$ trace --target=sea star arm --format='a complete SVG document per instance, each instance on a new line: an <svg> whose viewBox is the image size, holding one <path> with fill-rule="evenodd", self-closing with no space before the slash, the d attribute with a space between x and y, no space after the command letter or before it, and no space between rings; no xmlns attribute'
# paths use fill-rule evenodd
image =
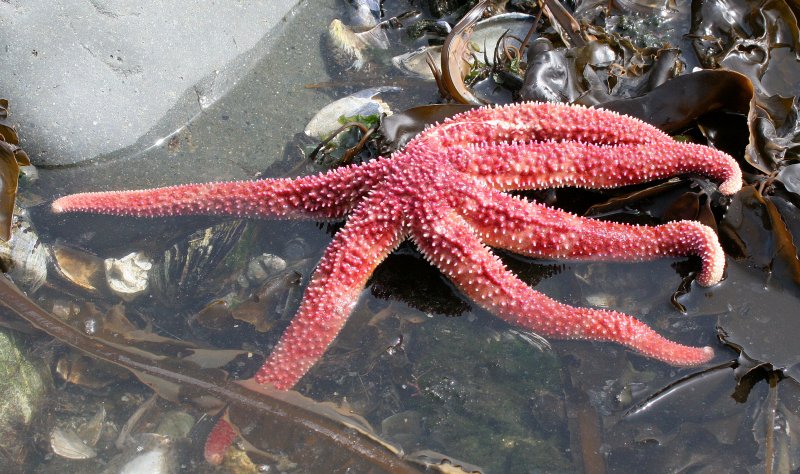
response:
<svg viewBox="0 0 800 474"><path fill-rule="evenodd" d="M378 193L374 193L355 209L344 228L337 233L314 272L298 312L265 363L255 376L257 383L272 383L277 389L290 389L322 355L346 322L367 280L376 266L405 239L399 209L381 205L385 198Z"/></svg>
<svg viewBox="0 0 800 474"><path fill-rule="evenodd" d="M646 355L677 366L689 366L705 363L714 356L711 347L690 347L666 339L641 322L630 316L619 312L575 307L560 303L534 290L511 273L497 257L490 252L467 222L453 210L449 209L437 212L432 210L417 220L412 228L412 238L425 256L454 282L456 286L478 304L508 322L545 336L564 339L581 339L616 342Z"/></svg>
<svg viewBox="0 0 800 474"><path fill-rule="evenodd" d="M719 282L722 277L725 261L724 253L713 230L707 226L695 221L676 221L657 226L639 226L580 217L567 212L479 186L474 186L464 193L464 204L458 210L480 236L483 242L491 246L534 257L603 260L638 261L654 259L659 257L696 255L702 259L702 268L697 277L698 284L710 286Z"/></svg>
<svg viewBox="0 0 800 474"><path fill-rule="evenodd" d="M636 184L686 173L699 173L720 182L719 189L724 195L732 195L742 187L742 173L735 160L724 152L702 145L677 142L668 137L656 145L640 144L602 145L574 141L560 142L552 141L503 143L471 145L447 149L447 156L457 169L486 183L492 187L502 190L537 189L571 186L596 189Z"/></svg>
<svg viewBox="0 0 800 474"><path fill-rule="evenodd" d="M633 117L622 115L608 110L556 103L525 102L493 107L481 107L454 116L441 123L430 127L413 139L407 146L411 149L418 147L441 149L476 144L522 141L575 141L599 144L651 144L672 139L667 135L653 126Z"/></svg>
<svg viewBox="0 0 800 474"><path fill-rule="evenodd" d="M56 212L83 212L140 217L155 217L181 215L222 215L247 217L296 218L301 217L323 219L343 218L353 208L357 201L381 180L387 159L382 158L360 166L343 167L321 174L297 178L271 179L182 185L142 190L83 193L61 197L52 203L52 209Z"/></svg>

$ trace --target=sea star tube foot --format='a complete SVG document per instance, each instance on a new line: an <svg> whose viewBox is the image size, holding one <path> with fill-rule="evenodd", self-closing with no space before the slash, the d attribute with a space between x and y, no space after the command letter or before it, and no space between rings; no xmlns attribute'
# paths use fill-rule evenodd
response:
<svg viewBox="0 0 800 474"><path fill-rule="evenodd" d="M558 104L524 103L470 110L425 130L393 156L302 178L185 185L137 191L86 193L58 198L51 207L57 212L88 212L146 217L202 214L270 218L348 219L346 225L335 237L309 282L299 311L254 380L290 389L320 358L342 328L375 266L405 239L411 239L422 253L473 301L512 324L552 337L616 342L649 357L680 366L703 364L714 356L711 347L691 347L668 340L635 318L615 311L572 307L555 301L529 287L506 269L488 246L537 257L577 259L647 260L668 256L699 255L702 265L696 281L709 287L722 279L725 256L712 229L697 222L681 221L655 226L637 226L584 218L503 192L511 190L568 186L602 188L635 184L685 173L699 173L719 182L720 193L730 196L741 188L742 173L734 159L721 151L701 145L681 143L640 120L603 110Z"/></svg>

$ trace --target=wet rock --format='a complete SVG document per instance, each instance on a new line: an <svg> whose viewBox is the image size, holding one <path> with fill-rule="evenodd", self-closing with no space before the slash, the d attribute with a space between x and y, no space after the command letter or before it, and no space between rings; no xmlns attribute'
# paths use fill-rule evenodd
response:
<svg viewBox="0 0 800 474"><path fill-rule="evenodd" d="M28 445L28 429L41 409L48 393L52 386L52 380L48 370L36 359L29 358L23 348L21 339L10 332L0 330L0 366L0 426L0 466L10 466L19 464L24 460Z"/></svg>
<svg viewBox="0 0 800 474"><path fill-rule="evenodd" d="M156 429L156 433L163 436L167 436L171 438L186 438L195 423L195 418L189 414L183 411L174 410L169 412L164 415L161 421Z"/></svg>
<svg viewBox="0 0 800 474"><path fill-rule="evenodd" d="M262 41L299 2L268 0L214 4L181 0L166 2L157 1L105 0L32 3L13 0L0 3L0 14L3 18L0 40L4 46L1 54L6 70L15 72L5 76L4 93L11 97L25 97L17 106L20 129L27 130L25 147L37 163L52 165L76 163L132 145L169 112L182 117L191 117L224 95L269 47L269 41Z"/></svg>

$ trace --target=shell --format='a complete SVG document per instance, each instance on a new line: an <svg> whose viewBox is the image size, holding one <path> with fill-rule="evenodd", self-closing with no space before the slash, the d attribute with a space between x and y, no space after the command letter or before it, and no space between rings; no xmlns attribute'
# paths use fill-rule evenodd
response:
<svg viewBox="0 0 800 474"><path fill-rule="evenodd" d="M433 61L437 65L441 63L441 51L442 47L440 46L426 46L418 49L392 58L392 64L406 75L420 78L426 80L434 81L434 76L427 62L428 55L430 55Z"/></svg>
<svg viewBox="0 0 800 474"><path fill-rule="evenodd" d="M237 220L223 222L214 226L196 231L167 250L154 262L150 275L151 291L162 303L171 307L181 306L188 302L194 303L200 286L208 281L217 267L236 247L247 225L247 221Z"/></svg>
<svg viewBox="0 0 800 474"><path fill-rule="evenodd" d="M484 51L490 64L493 64L494 51L498 41L505 34L506 39L513 37L522 40L527 34L534 24L534 16L521 13L506 13L497 15L477 23L470 37L470 42L478 49L476 54L483 61ZM509 40L512 45L516 46L520 45L517 41Z"/></svg>
<svg viewBox="0 0 800 474"><path fill-rule="evenodd" d="M262 284L275 274L286 269L287 265L285 260L273 254L264 253L251 259L248 263L244 272L239 280L240 286L247 288L251 286L257 286Z"/></svg>
<svg viewBox="0 0 800 474"><path fill-rule="evenodd" d="M104 473L129 474L147 473L152 474L170 474L178 472L178 467L180 455L178 444L168 437L151 433L142 433L133 436L131 440L127 442L124 451L113 458Z"/></svg>
<svg viewBox="0 0 800 474"><path fill-rule="evenodd" d="M16 283L31 293L41 287L47 276L47 251L29 222L26 214L17 213L14 217L12 228L12 235L10 240L6 242L0 242L0 265Z"/></svg>
<svg viewBox="0 0 800 474"><path fill-rule="evenodd" d="M50 444L53 451L58 456L68 459L90 459L96 457L97 453L95 449L84 442L73 429L56 427L50 432Z"/></svg>
<svg viewBox="0 0 800 474"><path fill-rule="evenodd" d="M382 24L377 25L370 29L362 32L356 32L336 18L328 26L328 46L334 59L340 66L357 71L368 68L368 58L371 50L385 50L389 48L390 43Z"/></svg>
<svg viewBox="0 0 800 474"><path fill-rule="evenodd" d="M58 244L51 246L50 253L52 262L57 275L68 282L78 287L91 293L96 294L106 290L104 264L102 259L94 255L78 249Z"/></svg>
<svg viewBox="0 0 800 474"><path fill-rule="evenodd" d="M151 261L141 252L133 252L119 259L109 258L104 261L106 281L111 291L125 301L129 302L148 291L149 283L149 272L153 265Z"/></svg>
<svg viewBox="0 0 800 474"><path fill-rule="evenodd" d="M309 122L306 126L304 132L308 136L319 139L325 139L342 125L338 120L342 117L380 115L391 115L391 110L387 104L375 97L384 92L397 92L403 90L399 87L387 86L382 86L362 90L337 100L323 107Z"/></svg>
<svg viewBox="0 0 800 474"><path fill-rule="evenodd" d="M376 26L380 19L380 0L349 0L346 2L349 6L350 10L349 15L350 25L354 27L370 28Z"/></svg>

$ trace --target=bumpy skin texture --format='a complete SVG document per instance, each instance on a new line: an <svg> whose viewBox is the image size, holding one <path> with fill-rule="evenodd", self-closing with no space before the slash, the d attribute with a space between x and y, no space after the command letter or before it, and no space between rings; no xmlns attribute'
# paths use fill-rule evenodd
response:
<svg viewBox="0 0 800 474"><path fill-rule="evenodd" d="M725 258L713 230L696 222L682 221L656 226L635 226L584 218L506 194L502 191L567 186L601 188L633 184L684 173L701 173L718 182L721 193L731 195L741 188L741 170L730 156L706 146L680 143L639 120L602 110L557 104L525 103L471 110L426 130L394 156L303 178L187 185L137 191L87 193L62 197L52 204L56 212L85 212L148 217L193 214L229 215L247 217L333 219L347 217L347 223L328 247L307 288L299 311L255 379L260 383L270 383L281 389L291 388L322 355L342 328L374 268L405 239L412 239L424 256L476 303L510 323L555 338L607 341L623 344L647 356L678 366L702 364L714 356L711 347L690 347L667 340L636 319L619 312L567 306L537 292L509 272L488 246L539 257L577 259L645 260L668 256L698 255L703 263L696 281L709 287L721 280Z"/></svg>

